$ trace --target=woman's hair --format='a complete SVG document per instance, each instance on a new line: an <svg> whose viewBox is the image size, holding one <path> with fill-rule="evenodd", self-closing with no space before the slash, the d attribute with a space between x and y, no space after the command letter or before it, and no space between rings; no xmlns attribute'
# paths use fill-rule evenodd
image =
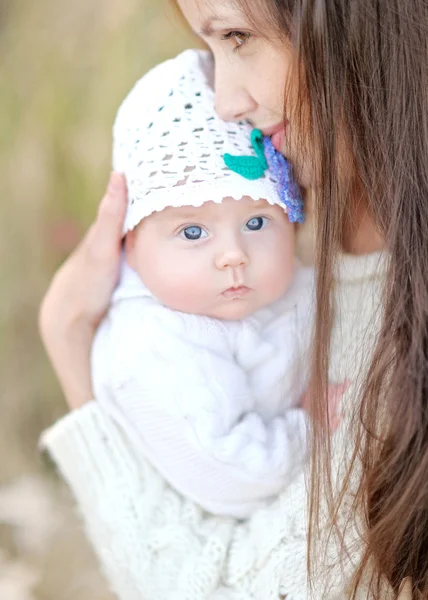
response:
<svg viewBox="0 0 428 600"><path fill-rule="evenodd" d="M310 556L317 557L314 549L320 542L320 500L328 499L333 535L338 535L338 513L350 481L358 480L352 507L346 506L350 514L358 512L366 521L365 545L361 565L356 575L354 591L367 567L374 574L370 580L370 591L381 598L380 586L385 577L396 591L404 577L411 575L414 587L428 596L428 0L235 0L260 29L262 11L270 23L291 39L296 49L300 104L300 122L306 126L305 148L310 148L314 156L316 233L317 307L313 368L316 396L313 408L315 423L311 484ZM382 307L382 322L373 357L361 389L361 398L356 411L357 434L355 448L341 494L333 491L328 427L326 423L330 331L332 322L332 286L334 261L342 244L343 232L354 226L352 216L357 202L363 204L385 242L389 257ZM343 156L347 155L353 178L344 177Z"/></svg>

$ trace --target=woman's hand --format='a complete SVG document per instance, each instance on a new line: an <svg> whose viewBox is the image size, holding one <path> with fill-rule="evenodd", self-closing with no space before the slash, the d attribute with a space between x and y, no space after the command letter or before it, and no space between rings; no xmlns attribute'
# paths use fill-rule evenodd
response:
<svg viewBox="0 0 428 600"><path fill-rule="evenodd" d="M124 177L118 173L112 172L105 196L101 201L96 219L82 241L58 271L54 277L41 305L39 320L40 333L50 360L58 378L70 408L77 408L92 399L92 390L90 372L90 356L91 346L96 329L108 307L111 295L118 280L120 267L122 228L126 212L127 192Z"/></svg>
<svg viewBox="0 0 428 600"><path fill-rule="evenodd" d="M347 379L342 383L329 384L327 392L328 398L328 406L327 406L329 417L329 429L331 433L334 433L339 427L341 420L341 405L343 396L349 388L350 383ZM312 411L312 404L313 400L311 397L311 391L310 389L306 391L301 400L301 407L310 415Z"/></svg>
<svg viewBox="0 0 428 600"><path fill-rule="evenodd" d="M397 600L422 600L422 594L416 590L415 594L413 591L412 580L410 577L406 577L401 583L398 593Z"/></svg>

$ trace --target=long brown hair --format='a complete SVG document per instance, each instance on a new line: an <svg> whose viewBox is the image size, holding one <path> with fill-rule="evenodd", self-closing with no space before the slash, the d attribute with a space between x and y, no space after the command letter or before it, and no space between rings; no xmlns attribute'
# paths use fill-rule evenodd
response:
<svg viewBox="0 0 428 600"><path fill-rule="evenodd" d="M370 592L381 598L381 583L385 577L396 591L404 577L411 575L414 587L428 597L428 2L424 0L296 0L236 0L246 13L261 27L260 11L292 41L296 49L301 101L309 105L310 146L315 157L315 200L317 243L317 318L315 335L313 377L317 394L313 409L315 421L314 434L311 486L311 556L319 540L320 498L327 498L334 529L344 492L337 494L331 489L330 454L328 427L321 426L326 416L330 334L332 322L332 276L334 263L355 203L355 189L359 189L367 211L385 242L389 257L389 265L385 283L382 324L371 364L362 387L356 413L356 445L343 486L356 476L360 480L353 507L366 521L366 542L360 568L355 577L354 593L367 566L371 571ZM355 178L352 185L342 177L340 153L344 150L343 138L352 160Z"/></svg>

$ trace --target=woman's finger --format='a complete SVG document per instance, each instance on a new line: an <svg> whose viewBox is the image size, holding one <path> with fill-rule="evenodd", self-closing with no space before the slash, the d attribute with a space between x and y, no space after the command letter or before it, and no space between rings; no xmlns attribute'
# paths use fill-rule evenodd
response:
<svg viewBox="0 0 428 600"><path fill-rule="evenodd" d="M88 244L96 257L103 261L115 258L122 239L123 222L125 217L127 204L127 193L125 180L124 176L116 172L112 172L105 195L100 203L96 219L89 231L87 235L86 243Z"/></svg>
<svg viewBox="0 0 428 600"><path fill-rule="evenodd" d="M403 579L400 585L398 593L397 600L422 600L422 594L417 591L414 594L413 589L412 581L411 577L407 577Z"/></svg>

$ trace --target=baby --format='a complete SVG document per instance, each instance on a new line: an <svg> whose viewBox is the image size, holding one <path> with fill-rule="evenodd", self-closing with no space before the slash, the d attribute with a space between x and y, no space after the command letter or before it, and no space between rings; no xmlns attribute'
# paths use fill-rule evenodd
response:
<svg viewBox="0 0 428 600"><path fill-rule="evenodd" d="M302 220L300 199L287 194L287 182L268 171L264 151L271 146L246 123L224 123L215 114L212 58L204 51L186 51L175 59L158 66L139 81L120 108L114 128L114 168L125 173L129 192L129 205L124 228L125 241L122 274L108 314L98 330L92 353L93 389L102 406L121 423L123 429L140 447L142 452L176 489L212 513L243 518L284 488L305 457L306 413L299 405L307 383L305 366L312 325L312 271L299 266L294 257L294 224L289 220Z"/></svg>

